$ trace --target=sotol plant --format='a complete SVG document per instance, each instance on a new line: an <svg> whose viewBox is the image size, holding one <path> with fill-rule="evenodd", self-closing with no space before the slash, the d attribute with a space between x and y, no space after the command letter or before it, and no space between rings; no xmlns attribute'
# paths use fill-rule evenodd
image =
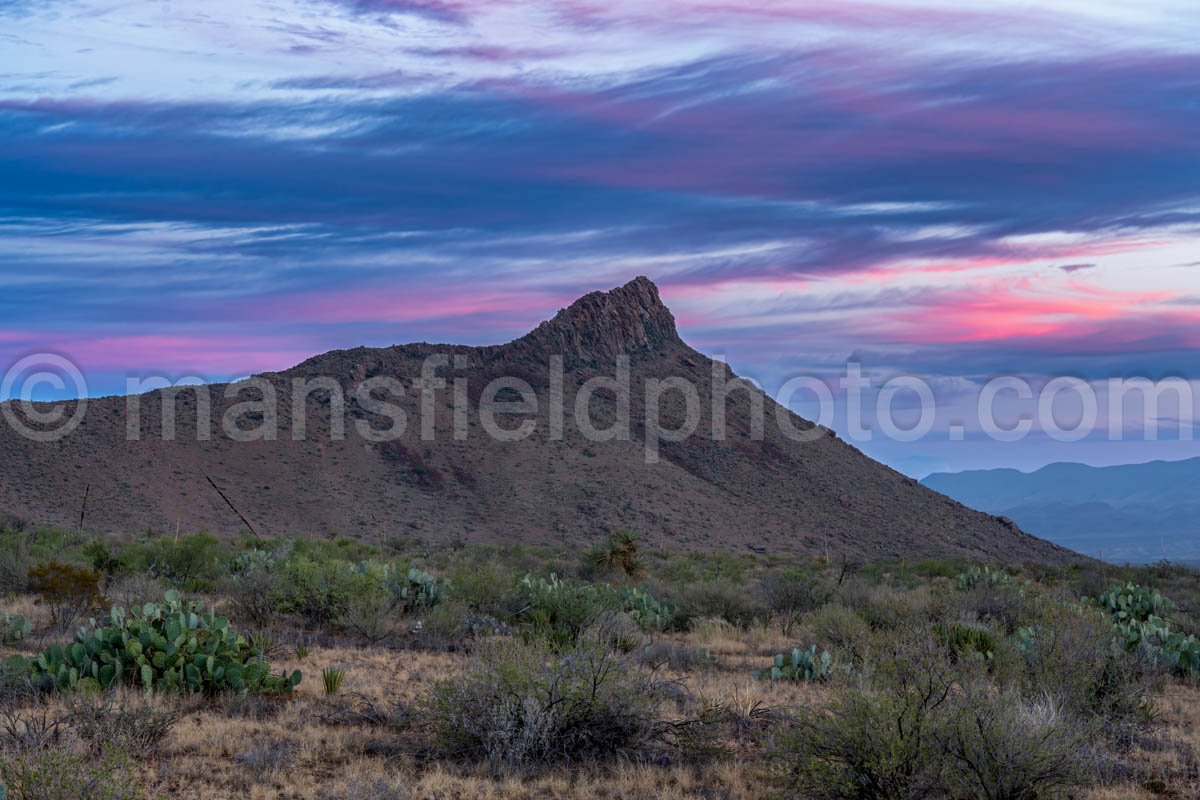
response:
<svg viewBox="0 0 1200 800"><path fill-rule="evenodd" d="M289 692L302 681L299 670L287 675L273 675L261 652L230 627L228 620L204 611L200 603L185 602L174 592L167 592L163 603L133 607L128 614L121 607L114 607L100 625L95 622L77 632L74 642L65 647L52 645L34 658L14 657L9 663L29 675L36 685L66 689L101 689L120 684L141 686L147 689L211 694L229 690L236 693Z"/></svg>
<svg viewBox="0 0 1200 800"><path fill-rule="evenodd" d="M345 676L344 670L332 667L327 667L322 672L322 677L325 693L327 695L333 695L339 692Z"/></svg>

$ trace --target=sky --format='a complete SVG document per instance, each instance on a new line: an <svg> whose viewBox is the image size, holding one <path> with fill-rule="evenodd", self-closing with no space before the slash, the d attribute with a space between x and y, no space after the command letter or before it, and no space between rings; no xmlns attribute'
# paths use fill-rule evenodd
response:
<svg viewBox="0 0 1200 800"><path fill-rule="evenodd" d="M816 3L793 0L218 0L196 3L102 0L0 0L0 369L32 353L61 353L82 368L90 395L122 393L127 376L220 379L287 367L328 349L424 340L476 344L510 341L586 291L611 288L643 273L657 282L687 341L773 391L791 377L817 376L834 385L852 361L872 380L867 406L887 379L917 375L931 387L939 407L930 432L915 442L859 437L861 449L911 474L991 466L1034 468L1056 459L1104 464L1195 456L1193 409L1158 408L1159 441L1102 431L1067 443L1036 429L1020 442L997 442L972 418L981 387L998 376L1019 376L1036 390L1062 375L1088 382L1123 431L1143 422L1139 407L1116 409L1105 389L1110 378L1185 379L1200 393L1200 16L1195 0L1094 0ZM1086 406L1064 393L1051 405L1066 427ZM1026 408L1015 394L999 402L1006 427ZM846 437L845 408L826 421ZM815 405L797 396L794 407L815 417ZM897 409L916 397L903 391L890 397Z"/></svg>

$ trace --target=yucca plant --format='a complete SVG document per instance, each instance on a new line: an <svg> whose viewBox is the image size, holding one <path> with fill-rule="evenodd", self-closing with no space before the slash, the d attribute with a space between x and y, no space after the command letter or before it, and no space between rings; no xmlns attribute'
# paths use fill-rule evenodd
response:
<svg viewBox="0 0 1200 800"><path fill-rule="evenodd" d="M322 679L326 695L333 695L339 692L345 676L345 670L332 667L328 667L322 670Z"/></svg>
<svg viewBox="0 0 1200 800"><path fill-rule="evenodd" d="M636 533L626 530L615 530L609 536L607 541L589 552L588 559L597 568L607 572L619 572L632 579L640 575L646 570L639 553L638 537Z"/></svg>

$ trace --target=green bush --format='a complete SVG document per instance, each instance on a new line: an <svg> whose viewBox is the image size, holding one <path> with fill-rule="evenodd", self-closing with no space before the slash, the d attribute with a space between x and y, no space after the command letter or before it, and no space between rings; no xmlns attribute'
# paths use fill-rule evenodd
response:
<svg viewBox="0 0 1200 800"><path fill-rule="evenodd" d="M855 690L840 695L826 709L802 712L799 724L792 732L779 737L777 755L784 787L796 796L851 800L922 800L936 795L942 786L946 763L937 739L945 718L942 707L948 703L949 687L932 682L919 691L872 692Z"/></svg>
<svg viewBox="0 0 1200 800"><path fill-rule="evenodd" d="M498 772L545 764L591 764L621 755L635 755L657 736L655 689L623 659L591 640L561 652L538 643L527 645L512 639L492 642L481 649L463 676L439 683L431 694L430 711L442 750L450 757L487 763Z"/></svg>
<svg viewBox="0 0 1200 800"><path fill-rule="evenodd" d="M795 728L779 738L775 754L783 787L797 796L851 800L914 800L937 797L967 800L1038 800L1064 796L1083 781L1095 764L1091 741L1098 735L1096 726L1067 712L1051 698L1032 702L1015 690L1002 690L967 663L954 664L939 654L935 643L907 630L886 650L874 675L861 687L845 691L824 708L803 711Z"/></svg>
<svg viewBox="0 0 1200 800"><path fill-rule="evenodd" d="M186 591L205 591L214 587L223 574L227 556L226 545L219 539L207 533L199 533L176 537L160 537L128 545L112 557L118 566L118 571L150 574ZM92 553L93 559L100 553Z"/></svg>
<svg viewBox="0 0 1200 800"><path fill-rule="evenodd" d="M746 585L727 578L719 578L706 582L687 585L680 590L678 598L679 609L676 618L676 624L684 628L693 620L699 618L721 618L734 625L745 627L757 620L765 619L769 614L766 608L755 594L747 589Z"/></svg>
<svg viewBox="0 0 1200 800"><path fill-rule="evenodd" d="M544 640L556 648L567 649L575 645L583 631L606 613L620 608L620 598L610 587L574 580L564 580L551 573L549 579L526 576L519 583L525 605L521 618L525 624L522 633L526 641Z"/></svg>
<svg viewBox="0 0 1200 800"><path fill-rule="evenodd" d="M830 603L804 616L799 627L801 637L856 661L866 655L866 647L871 637L871 630L865 621L852 610L838 603Z"/></svg>
<svg viewBox="0 0 1200 800"><path fill-rule="evenodd" d="M15 657L12 663L25 670L35 684L50 689L103 688L123 684L157 690L214 693L223 691L244 692L290 692L302 679L298 671L288 675L273 675L261 652L229 626L228 619L204 612L200 604L183 601L171 591L162 603L134 607L128 614L120 607L113 608L103 622L81 629L73 642L65 647L52 645L34 658Z"/></svg>
<svg viewBox="0 0 1200 800"><path fill-rule="evenodd" d="M826 576L813 570L788 569L768 573L759 580L759 591L769 615L780 623L785 636L790 636L801 616L825 605L834 595L838 585Z"/></svg>
<svg viewBox="0 0 1200 800"><path fill-rule="evenodd" d="M368 560L355 563L339 559L316 559L294 553L285 560L270 567L271 606L278 611L296 614L310 624L317 626L353 623L355 618L362 620L364 612L375 614L412 613L441 604L449 595L449 584L428 573L407 565ZM261 577L267 568L252 564L242 578L249 585L268 582ZM240 606L251 606L251 602L243 601Z"/></svg>

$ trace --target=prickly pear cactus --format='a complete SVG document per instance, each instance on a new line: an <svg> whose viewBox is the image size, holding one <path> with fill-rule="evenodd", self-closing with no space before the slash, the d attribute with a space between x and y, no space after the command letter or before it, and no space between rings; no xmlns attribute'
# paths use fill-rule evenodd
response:
<svg viewBox="0 0 1200 800"><path fill-rule="evenodd" d="M183 601L176 592L168 592L161 604L149 603L126 610L115 606L106 617L79 630L74 642L64 647L53 645L31 659L19 659L34 682L47 688L76 689L104 689L116 684L144 687L148 691L174 691L211 694L227 691L238 693L291 692L301 681L301 673L273 675L260 650L231 628L227 619L205 611L200 603Z"/></svg>
<svg viewBox="0 0 1200 800"><path fill-rule="evenodd" d="M774 658L774 663L769 669L754 671L753 676L758 679L817 681L827 679L832 668L832 657L828 651L823 651L818 655L816 646L814 645L807 649L795 648L788 654L777 654Z"/></svg>

